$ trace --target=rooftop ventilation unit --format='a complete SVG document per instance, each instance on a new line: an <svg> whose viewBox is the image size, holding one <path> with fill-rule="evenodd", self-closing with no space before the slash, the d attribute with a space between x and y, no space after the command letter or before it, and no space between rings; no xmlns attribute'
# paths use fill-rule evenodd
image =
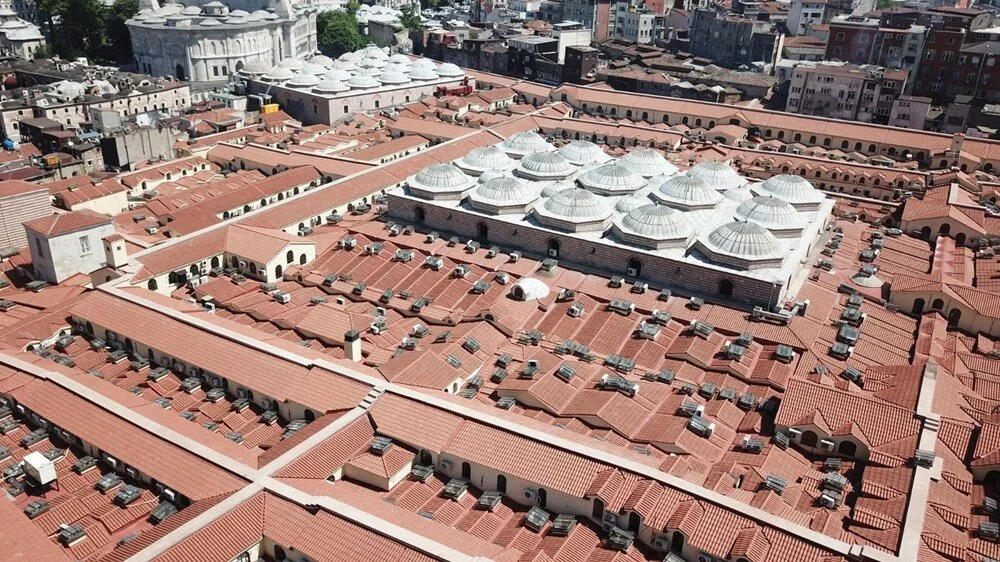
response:
<svg viewBox="0 0 1000 562"><path fill-rule="evenodd" d="M272 298L277 302L282 304L286 304L290 303L292 298L290 294L286 292L280 291L276 291L272 294Z"/></svg>
<svg viewBox="0 0 1000 562"><path fill-rule="evenodd" d="M463 342L462 347L470 353L474 353L481 348L481 344L474 337L470 336Z"/></svg>
<svg viewBox="0 0 1000 562"><path fill-rule="evenodd" d="M541 531L550 516L548 512L537 506L532 506L524 517L523 522L526 527L537 533Z"/></svg>
<svg viewBox="0 0 1000 562"><path fill-rule="evenodd" d="M149 521L154 524L160 523L171 515L178 511L175 505L167 501L162 502L150 512Z"/></svg>
<svg viewBox="0 0 1000 562"><path fill-rule="evenodd" d="M225 398L225 391L220 388L213 388L208 391L205 395L206 400L213 403L217 403Z"/></svg>
<svg viewBox="0 0 1000 562"><path fill-rule="evenodd" d="M545 258L541 263L541 270L546 272L550 272L554 270L558 265L558 261L553 258Z"/></svg>
<svg viewBox="0 0 1000 562"><path fill-rule="evenodd" d="M787 481L785 479L775 475L767 475L763 483L764 488L771 490L780 495L783 493L787 485Z"/></svg>
<svg viewBox="0 0 1000 562"><path fill-rule="evenodd" d="M418 297L411 304L410 308L412 312L418 313L426 306L430 303L429 297Z"/></svg>
<svg viewBox="0 0 1000 562"><path fill-rule="evenodd" d="M439 237L439 233L435 231L432 231L426 235L425 240L426 243L431 243L436 241Z"/></svg>
<svg viewBox="0 0 1000 562"><path fill-rule="evenodd" d="M577 302L571 305L567 311L567 314L572 317L577 318L581 317L583 315L585 308L583 303Z"/></svg>
<svg viewBox="0 0 1000 562"><path fill-rule="evenodd" d="M233 401L230 407L231 411L237 412L241 412L249 408L250 404L250 399L243 397L245 398L238 398L237 400Z"/></svg>
<svg viewBox="0 0 1000 562"><path fill-rule="evenodd" d="M23 469L26 475L35 482L43 486L57 480L56 468L52 460L48 458L43 454L36 451L25 456L23 462Z"/></svg>
<svg viewBox="0 0 1000 562"><path fill-rule="evenodd" d="M364 253L367 255L379 255L384 248L384 244L381 242L375 242L364 247Z"/></svg>
<svg viewBox="0 0 1000 562"><path fill-rule="evenodd" d="M841 326L838 331L837 338L838 341L851 346L857 344L861 334L859 328L846 324Z"/></svg>
<svg viewBox="0 0 1000 562"><path fill-rule="evenodd" d="M612 549L622 552L627 552L631 547L634 541L634 534L615 526L611 530L607 539L607 546Z"/></svg>
<svg viewBox="0 0 1000 562"><path fill-rule="evenodd" d="M690 396L694 394L697 389L695 385L690 383L684 383L679 390L681 394Z"/></svg>
<svg viewBox="0 0 1000 562"><path fill-rule="evenodd" d="M452 274L456 278L464 278L470 273L471 269L468 265L460 264L455 267Z"/></svg>
<svg viewBox="0 0 1000 562"><path fill-rule="evenodd" d="M353 287L352 292L355 295L362 295L367 288L367 284L363 282L359 282Z"/></svg>
<svg viewBox="0 0 1000 562"><path fill-rule="evenodd" d="M334 211L326 216L326 222L332 224L336 224L342 221L342 216L338 211Z"/></svg>
<svg viewBox="0 0 1000 562"><path fill-rule="evenodd" d="M571 514L560 514L554 519L550 533L555 536L568 536L569 534L577 524L577 520L575 516Z"/></svg>
<svg viewBox="0 0 1000 562"><path fill-rule="evenodd" d="M496 403L496 407L505 410L511 410L516 404L516 398L508 396L505 396L498 399Z"/></svg>
<svg viewBox="0 0 1000 562"><path fill-rule="evenodd" d="M795 353L793 349L789 346L785 345L778 345L774 352L774 356L776 360L782 363L789 363L793 361L795 357Z"/></svg>
<svg viewBox="0 0 1000 562"><path fill-rule="evenodd" d="M706 438L711 437L714 431L716 424L701 416L693 416L688 420L687 427L692 430L696 434Z"/></svg>
<svg viewBox="0 0 1000 562"><path fill-rule="evenodd" d="M520 336L519 340L521 343L533 345L539 345L545 336L539 330L535 329Z"/></svg>
<svg viewBox="0 0 1000 562"><path fill-rule="evenodd" d="M521 378L529 379L533 379L537 374L539 370L539 364L537 360L531 359L526 362L526 363L521 373Z"/></svg>
<svg viewBox="0 0 1000 562"><path fill-rule="evenodd" d="M838 472L842 469L843 463L842 459L838 457L829 457L824 460L824 470L828 472Z"/></svg>
<svg viewBox="0 0 1000 562"><path fill-rule="evenodd" d="M864 320L865 316L858 307L847 306L843 311L841 315L840 320L854 326L859 326Z"/></svg>
<svg viewBox="0 0 1000 562"><path fill-rule="evenodd" d="M698 394L707 399L711 399L715 396L717 388L715 383L709 382L704 382L698 390Z"/></svg>
<svg viewBox="0 0 1000 562"><path fill-rule="evenodd" d="M396 261L405 263L411 261L414 256L414 252L410 250L400 249L396 251L395 256Z"/></svg>
<svg viewBox="0 0 1000 562"><path fill-rule="evenodd" d="M460 238L457 236L454 236L450 237L447 243L448 248L449 247L456 247L460 242Z"/></svg>
<svg viewBox="0 0 1000 562"><path fill-rule="evenodd" d="M460 479L451 479L445 486L443 490L443 496L458 501L468 492L468 482Z"/></svg>
<svg viewBox="0 0 1000 562"><path fill-rule="evenodd" d="M599 385L600 388L604 389L617 391L627 396L634 397L638 394L639 389L639 385L624 378L619 376L615 376L604 374L601 378Z"/></svg>
<svg viewBox="0 0 1000 562"><path fill-rule="evenodd" d="M142 490L135 486L131 485L125 485L117 492L112 502L121 507L126 507L138 499L142 494Z"/></svg>
<svg viewBox="0 0 1000 562"><path fill-rule="evenodd" d="M562 363L557 369L555 373L557 377L567 382L571 380L576 374L575 369L570 365L566 363Z"/></svg>
<svg viewBox="0 0 1000 562"><path fill-rule="evenodd" d="M83 474L95 468L98 462L96 458L91 456L84 456L76 461L73 465L72 470L78 474Z"/></svg>
<svg viewBox="0 0 1000 562"><path fill-rule="evenodd" d="M497 257L500 254L501 250L498 246L493 245L487 250L486 257L490 259Z"/></svg>
<svg viewBox="0 0 1000 562"><path fill-rule="evenodd" d="M452 335L450 329L445 331L441 332L435 337L435 343L446 343L451 339Z"/></svg>
<svg viewBox="0 0 1000 562"><path fill-rule="evenodd" d="M997 542L1000 538L1000 524L990 521L979 522L977 533L980 538L992 542Z"/></svg>
<svg viewBox="0 0 1000 562"><path fill-rule="evenodd" d="M847 478L836 472L830 472L825 475L821 485L822 488L837 491L839 492L845 490L848 484Z"/></svg>
<svg viewBox="0 0 1000 562"><path fill-rule="evenodd" d="M465 249L466 253L473 254L481 248L481 244L479 242L472 240L467 241Z"/></svg>
<svg viewBox="0 0 1000 562"><path fill-rule="evenodd" d="M705 304L705 299L698 297L691 297L688 302L686 306L690 309L696 311L701 309Z"/></svg>
<svg viewBox="0 0 1000 562"><path fill-rule="evenodd" d="M70 525L64 524L60 524L60 528L58 534L58 540L67 548L85 539L87 534L83 526L79 524L74 524Z"/></svg>
<svg viewBox="0 0 1000 562"><path fill-rule="evenodd" d="M787 449L790 443L790 439L788 435L782 432L778 432L774 434L772 439L776 446L777 446L781 449Z"/></svg>
<svg viewBox="0 0 1000 562"><path fill-rule="evenodd" d="M842 342L836 342L829 348L829 355L837 359L844 360L848 359L853 354L853 348L847 344Z"/></svg>
<svg viewBox="0 0 1000 562"><path fill-rule="evenodd" d="M393 447L393 440L387 437L381 436L375 436L370 443L370 451L377 456L383 456Z"/></svg>
<svg viewBox="0 0 1000 562"><path fill-rule="evenodd" d="M105 494L110 491L116 488L122 484L122 478L118 475L114 473L110 473L103 476L94 483L94 488L100 492Z"/></svg>
<svg viewBox="0 0 1000 562"><path fill-rule="evenodd" d="M648 283L634 282L630 290L631 293L640 294L644 294L648 289Z"/></svg>
<svg viewBox="0 0 1000 562"><path fill-rule="evenodd" d="M620 288L624 285L624 280L622 276L614 275L609 281L608 286L612 288Z"/></svg>
<svg viewBox="0 0 1000 562"><path fill-rule="evenodd" d="M51 509L49 502L43 499L39 499L28 503L23 510L24 514L31 520L33 520Z"/></svg>
<svg viewBox="0 0 1000 562"><path fill-rule="evenodd" d="M742 450L747 452L754 453L759 453L763 451L764 445L764 441L752 438L750 435L745 435L742 441L741 446Z"/></svg>
<svg viewBox="0 0 1000 562"><path fill-rule="evenodd" d="M687 417L702 416L704 412L704 405L698 403L684 400L680 405L678 409L679 414Z"/></svg>
<svg viewBox="0 0 1000 562"><path fill-rule="evenodd" d="M604 364L611 367L620 372L627 373L632 371L636 365L636 361L634 359L615 354L609 356L604 360Z"/></svg>
<svg viewBox="0 0 1000 562"><path fill-rule="evenodd" d="M350 250L356 247L357 241L354 236L346 236L338 242L338 246L342 249Z"/></svg>
<svg viewBox="0 0 1000 562"><path fill-rule="evenodd" d="M497 368L491 377L491 382L498 384L504 380L508 375L507 369L501 368Z"/></svg>
<svg viewBox="0 0 1000 562"><path fill-rule="evenodd" d="M704 339L706 339L711 336L714 331L714 326L707 322L696 320L692 320L689 326L689 331L695 335Z"/></svg>
<svg viewBox="0 0 1000 562"><path fill-rule="evenodd" d="M654 322L659 325L664 326L668 324L672 317L672 315L668 312L654 309L651 314L650 321Z"/></svg>
<svg viewBox="0 0 1000 562"><path fill-rule="evenodd" d="M983 512L990 515L996 514L998 510L998 503L996 499L992 497L987 496L983 498L982 509Z"/></svg>
<svg viewBox="0 0 1000 562"><path fill-rule="evenodd" d="M755 396L751 393L745 393L741 395L737 402L738 407L744 410L752 410L756 405L756 400Z"/></svg>
<svg viewBox="0 0 1000 562"><path fill-rule="evenodd" d="M502 503L503 496L500 492L494 491L486 491L481 494L477 502L477 507L484 510L492 512Z"/></svg>
<svg viewBox="0 0 1000 562"><path fill-rule="evenodd" d="M643 339L654 340L658 336L662 329L660 325L652 322L641 321L638 327L638 337Z"/></svg>
<svg viewBox="0 0 1000 562"><path fill-rule="evenodd" d="M840 492L833 490L827 490L822 492L818 500L821 506L831 509L834 509L840 506L843 501L843 497Z"/></svg>
<svg viewBox="0 0 1000 562"><path fill-rule="evenodd" d="M841 373L842 377L863 387L863 373L858 369L854 367L850 366L846 366Z"/></svg>
<svg viewBox="0 0 1000 562"><path fill-rule="evenodd" d="M928 468L932 467L936 458L932 451L917 449L913 460L915 465Z"/></svg>
<svg viewBox="0 0 1000 562"><path fill-rule="evenodd" d="M523 255L522 252L518 251L514 251L509 254L509 256L508 260L513 263L513 262L517 262L521 259Z"/></svg>
<svg viewBox="0 0 1000 562"><path fill-rule="evenodd" d="M426 482L435 473L432 466L416 464L412 466L410 474L411 478L420 482Z"/></svg>
<svg viewBox="0 0 1000 562"><path fill-rule="evenodd" d="M395 292L391 289L387 289L379 296L379 302L383 304L388 304L392 299L395 296Z"/></svg>
<svg viewBox="0 0 1000 562"><path fill-rule="evenodd" d="M730 342L725 345L725 355L728 360L741 361L746 354L747 348L738 344Z"/></svg>
<svg viewBox="0 0 1000 562"><path fill-rule="evenodd" d="M633 302L621 299L614 299L609 302L607 309L626 316L634 312L635 306Z"/></svg>
<svg viewBox="0 0 1000 562"><path fill-rule="evenodd" d="M473 294L484 294L489 288L489 282L483 279L480 279L474 283L470 291Z"/></svg>

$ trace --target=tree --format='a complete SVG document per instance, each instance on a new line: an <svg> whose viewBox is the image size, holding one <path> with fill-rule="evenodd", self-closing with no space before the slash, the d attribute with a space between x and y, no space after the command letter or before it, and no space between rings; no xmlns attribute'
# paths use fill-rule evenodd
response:
<svg viewBox="0 0 1000 562"><path fill-rule="evenodd" d="M347 13L352 16L355 16L360 7L360 3L356 0L349 0L345 6Z"/></svg>
<svg viewBox="0 0 1000 562"><path fill-rule="evenodd" d="M124 62L132 60L132 52L130 34L125 22L136 14L139 10L139 0L115 0L107 14L107 34L108 42L105 49L105 58Z"/></svg>
<svg viewBox="0 0 1000 562"><path fill-rule="evenodd" d="M399 18L401 23L410 33L419 32L422 28L423 23L421 17L415 13L411 6L405 6L401 9L403 15Z"/></svg>
<svg viewBox="0 0 1000 562"><path fill-rule="evenodd" d="M363 48L367 43L358 30L358 25L354 16L344 11L339 10L320 14L317 21L318 42L321 50L326 55L334 57Z"/></svg>

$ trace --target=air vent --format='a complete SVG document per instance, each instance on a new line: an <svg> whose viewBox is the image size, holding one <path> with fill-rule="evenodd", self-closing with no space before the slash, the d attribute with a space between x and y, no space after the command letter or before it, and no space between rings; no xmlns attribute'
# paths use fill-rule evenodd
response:
<svg viewBox="0 0 1000 562"><path fill-rule="evenodd" d="M477 502L477 507L484 510L492 512L502 503L503 496L500 492L492 491L486 491L481 494Z"/></svg>
<svg viewBox="0 0 1000 562"><path fill-rule="evenodd" d="M393 440L387 437L381 436L375 436L370 443L370 449L373 454L377 456L383 456L393 447Z"/></svg>
<svg viewBox="0 0 1000 562"><path fill-rule="evenodd" d="M445 486L443 490L443 496L458 501L468 492L468 482L460 479L451 479Z"/></svg>
<svg viewBox="0 0 1000 562"><path fill-rule="evenodd" d="M767 475L762 485L767 489L771 490L780 495L783 493L787 485L787 481L785 479L775 475Z"/></svg>
<svg viewBox="0 0 1000 562"><path fill-rule="evenodd" d="M540 532L541 530L548 521L550 516L549 513L537 506L533 506L525 515L523 520L524 526L536 532Z"/></svg>

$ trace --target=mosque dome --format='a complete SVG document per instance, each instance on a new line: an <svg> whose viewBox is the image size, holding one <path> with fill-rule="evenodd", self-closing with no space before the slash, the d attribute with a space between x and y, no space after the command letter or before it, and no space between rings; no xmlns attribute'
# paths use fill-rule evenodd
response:
<svg viewBox="0 0 1000 562"><path fill-rule="evenodd" d="M715 161L708 161L696 165L687 171L687 175L704 180L709 186L717 190L722 191L735 187L739 187L746 184L747 180L738 174L739 173L729 165L723 162Z"/></svg>
<svg viewBox="0 0 1000 562"><path fill-rule="evenodd" d="M762 226L754 223L743 221L736 221L720 225L708 235L708 242L712 249L725 254L750 260L782 257L781 247L777 239L772 233Z"/></svg>
<svg viewBox="0 0 1000 562"><path fill-rule="evenodd" d="M789 230L802 228L802 222L796 210L788 201L774 196L757 196L740 204L736 210L737 218L753 222L771 230Z"/></svg>
<svg viewBox="0 0 1000 562"><path fill-rule="evenodd" d="M675 174L678 170L674 165L667 161L663 155L656 150L645 148L633 150L618 160L619 164L626 166L642 176L649 178L658 175L670 175Z"/></svg>
<svg viewBox="0 0 1000 562"><path fill-rule="evenodd" d="M618 195L632 193L639 189L647 184L647 180L631 169L617 163L612 162L588 171L581 176L578 181L583 187L596 193L607 195Z"/></svg>
<svg viewBox="0 0 1000 562"><path fill-rule="evenodd" d="M809 181L799 176L787 174L778 174L755 186L754 190L760 193L773 195L794 204L814 202L824 197L813 186Z"/></svg>
<svg viewBox="0 0 1000 562"><path fill-rule="evenodd" d="M473 173L480 173L490 170L505 170L511 168L514 163L504 152L495 146L488 146L473 148L464 156L457 163L459 167Z"/></svg>
<svg viewBox="0 0 1000 562"><path fill-rule="evenodd" d="M634 209L627 214L621 219L620 227L628 232L643 237L657 240L687 238L692 232L692 227L680 212L665 206L650 203Z"/></svg>
<svg viewBox="0 0 1000 562"><path fill-rule="evenodd" d="M512 156L518 157L529 154L546 151L551 151L554 147L550 144L540 135L532 131L525 131L506 138L499 146L503 151Z"/></svg>
<svg viewBox="0 0 1000 562"><path fill-rule="evenodd" d="M654 198L664 203L678 207L684 210L700 209L713 207L722 200L722 195L715 191L703 180L690 176L674 176L666 181L652 194Z"/></svg>
<svg viewBox="0 0 1000 562"><path fill-rule="evenodd" d="M586 165L594 163L603 163L611 158L597 145L589 141L581 140L574 140L559 149L558 153L571 163L577 165Z"/></svg>
<svg viewBox="0 0 1000 562"><path fill-rule="evenodd" d="M525 156L521 159L517 168L517 173L522 176L530 179L541 180L551 180L562 179L572 174L575 169L565 158L554 152L537 152Z"/></svg>

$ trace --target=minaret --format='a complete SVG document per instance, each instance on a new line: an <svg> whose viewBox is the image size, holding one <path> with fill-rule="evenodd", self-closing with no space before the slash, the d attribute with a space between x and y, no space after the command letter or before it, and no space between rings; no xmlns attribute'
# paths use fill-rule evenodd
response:
<svg viewBox="0 0 1000 562"><path fill-rule="evenodd" d="M153 11L160 9L160 5L158 0L139 0L139 10L147 9Z"/></svg>

